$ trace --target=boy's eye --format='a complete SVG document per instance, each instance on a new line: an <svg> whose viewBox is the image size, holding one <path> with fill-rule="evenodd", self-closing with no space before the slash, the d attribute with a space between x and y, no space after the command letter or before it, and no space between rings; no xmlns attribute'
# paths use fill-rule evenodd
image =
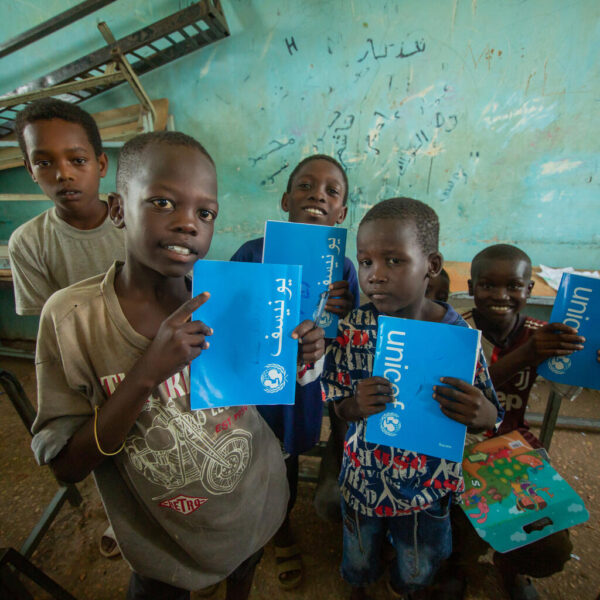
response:
<svg viewBox="0 0 600 600"><path fill-rule="evenodd" d="M358 261L359 266L366 267L371 265L371 260L369 259L364 259Z"/></svg>
<svg viewBox="0 0 600 600"><path fill-rule="evenodd" d="M77 165L84 165L87 163L87 159L85 158L76 158L72 161Z"/></svg>
<svg viewBox="0 0 600 600"><path fill-rule="evenodd" d="M390 264L396 265L401 263L401 260L397 258L393 257L391 257L387 259L387 262Z"/></svg>
<svg viewBox="0 0 600 600"><path fill-rule="evenodd" d="M339 191L337 189L333 188L329 188L328 191L329 194L334 195L339 195Z"/></svg>
<svg viewBox="0 0 600 600"><path fill-rule="evenodd" d="M310 184L306 182L300 182L297 187L301 189L310 189Z"/></svg>
<svg viewBox="0 0 600 600"><path fill-rule="evenodd" d="M216 217L216 216L212 211L205 209L200 209L199 214L200 218L206 221L214 221Z"/></svg>
<svg viewBox="0 0 600 600"><path fill-rule="evenodd" d="M39 160L34 162L34 166L39 167L46 167L50 165L50 161L46 160Z"/></svg>
<svg viewBox="0 0 600 600"><path fill-rule="evenodd" d="M167 199L163 198L158 198L151 201L153 205L157 208L162 209L170 209L174 208L174 206L173 202Z"/></svg>

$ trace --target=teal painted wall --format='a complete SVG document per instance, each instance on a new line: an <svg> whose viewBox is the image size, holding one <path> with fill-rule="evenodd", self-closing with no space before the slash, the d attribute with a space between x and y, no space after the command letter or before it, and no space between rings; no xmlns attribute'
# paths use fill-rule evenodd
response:
<svg viewBox="0 0 600 600"><path fill-rule="evenodd" d="M375 202L393 195L412 195L433 205L442 222L442 251L447 259L469 261L483 246L500 241L518 244L538 263L596 269L600 264L598 143L600 95L600 4L595 0L519 0L489 1L442 0L393 2L380 0L224 0L223 4L233 36L142 77L143 84L152 98L168 97L177 128L196 136L211 152L218 166L221 210L209 258L228 258L244 240L260 235L266 218L284 218L278 204L290 171L301 158L313 152L331 153L346 165L350 181L349 256L355 255L354 233L362 215ZM117 38L189 4L181 1L120 0L42 41L0 61L0 89L2 93L102 45L95 23L105 19ZM34 6L28 1L1 4L0 36L3 40L77 3L57 0ZM84 105L92 112L135 102L133 94L124 86ZM31 205L0 206L0 238L30 215ZM31 190L24 174L16 170L0 172L1 191ZM114 175L111 170L101 190L111 191Z"/></svg>

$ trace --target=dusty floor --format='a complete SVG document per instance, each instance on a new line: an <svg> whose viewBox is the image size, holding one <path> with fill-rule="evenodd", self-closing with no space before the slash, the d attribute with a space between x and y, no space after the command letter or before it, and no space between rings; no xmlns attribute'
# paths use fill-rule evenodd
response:
<svg viewBox="0 0 600 600"><path fill-rule="evenodd" d="M116 600L124 597L130 571L122 559L104 559L98 551L99 536L105 525L102 506L92 480L88 478L78 486L85 500L80 508L64 506L33 556L32 561L80 600ZM595 599L600 591L600 512L597 503L600 498L600 434L558 430L553 439L550 455L556 468L583 498L591 514L590 520L571 531L574 548L572 558L563 572L548 579L535 581L541 598L584 600ZM48 469L36 467L29 447L30 439L5 394L0 394L0 536L3 546L20 547L56 490L56 484ZM322 522L311 507L315 484L303 483L300 487L298 503L292 515L299 544L304 552L305 581L297 590L285 592L277 584L273 547L269 546L256 574L251 599L328 600L348 597L348 589L340 578L338 570L341 552L341 533L339 525ZM469 578L468 599L506 599L489 559L474 566ZM560 414L600 419L600 392L587 392L573 402L563 405ZM34 369L30 361L1 358L0 365L17 375L33 402L35 398ZM534 411L543 412L546 389L542 384L536 388L531 404ZM382 581L370 590L373 600L388 598ZM224 599L224 585L211 598ZM306 459L305 469L315 468L315 459ZM49 597L33 587L37 599Z"/></svg>

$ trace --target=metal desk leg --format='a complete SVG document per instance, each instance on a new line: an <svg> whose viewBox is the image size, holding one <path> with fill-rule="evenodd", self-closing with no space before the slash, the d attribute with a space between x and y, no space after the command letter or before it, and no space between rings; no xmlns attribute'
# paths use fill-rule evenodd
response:
<svg viewBox="0 0 600 600"><path fill-rule="evenodd" d="M540 441L545 449L549 451L552 438L556 424L562 401L562 395L561 395L553 389L551 389L549 395L540 432Z"/></svg>

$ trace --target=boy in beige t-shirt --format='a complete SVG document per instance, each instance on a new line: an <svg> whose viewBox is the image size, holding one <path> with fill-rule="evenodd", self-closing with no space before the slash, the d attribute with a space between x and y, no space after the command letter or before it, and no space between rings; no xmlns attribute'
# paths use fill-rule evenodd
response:
<svg viewBox="0 0 600 600"><path fill-rule="evenodd" d="M99 180L106 175L108 161L103 149L97 125L91 116L76 105L50 98L33 102L17 115L16 132L26 166L32 178L56 205L20 226L11 235L8 247L15 293L16 313L22 315L38 315L49 295L56 291L81 280L106 271L115 259L124 259L124 233L113 226L108 216L107 204L99 199Z"/></svg>
<svg viewBox="0 0 600 600"><path fill-rule="evenodd" d="M254 406L190 411L189 362L209 349L210 326L190 319L193 312L210 299L207 292L190 299L189 270L209 249L218 210L216 173L212 159L197 141L179 132L163 132L139 135L122 147L117 175L118 194L109 196L111 220L125 231L127 242L126 262L113 265L108 272L59 291L47 301L41 316L36 359L39 410L33 429L32 447L39 463L49 463L60 480L78 482L92 471L123 555L133 570L128 599L190 599L186 590L204 588L227 578L227 600L242 600L248 597L255 567L264 544L275 534L285 516L289 493L279 443ZM301 342L301 362L314 362L324 354L324 331L305 320L291 334Z"/></svg>

